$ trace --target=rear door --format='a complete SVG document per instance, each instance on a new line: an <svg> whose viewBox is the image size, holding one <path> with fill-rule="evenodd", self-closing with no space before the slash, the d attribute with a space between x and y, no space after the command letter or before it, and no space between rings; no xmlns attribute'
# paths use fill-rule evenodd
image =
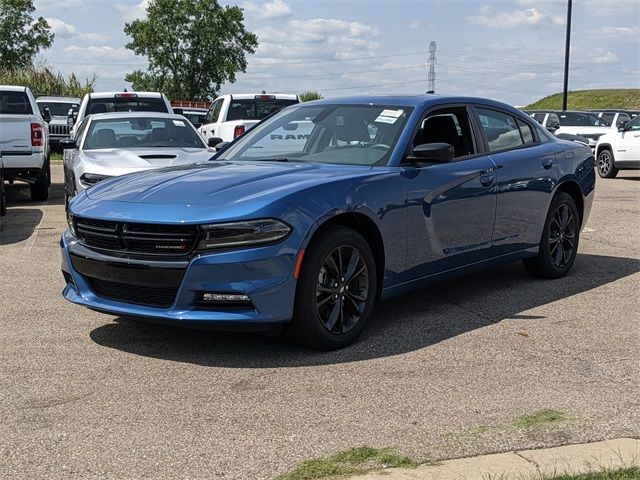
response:
<svg viewBox="0 0 640 480"><path fill-rule="evenodd" d="M32 150L31 139L31 122L33 113L27 94L22 91L0 91L0 150L6 155L27 154L31 154Z"/></svg>
<svg viewBox="0 0 640 480"><path fill-rule="evenodd" d="M546 216L551 194L557 179L555 160L557 144L539 137L533 125L512 113L491 107L477 105L474 109L484 138L485 147L496 166L497 180L496 188L497 198L495 224L493 235L493 248L496 255L511 253L538 245Z"/></svg>

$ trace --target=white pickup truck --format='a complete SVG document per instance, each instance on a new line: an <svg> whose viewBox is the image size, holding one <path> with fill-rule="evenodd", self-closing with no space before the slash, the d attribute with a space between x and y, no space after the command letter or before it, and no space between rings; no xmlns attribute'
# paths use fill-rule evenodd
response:
<svg viewBox="0 0 640 480"><path fill-rule="evenodd" d="M212 104L208 111L203 124L197 129L210 146L215 146L215 143L232 141L254 125L272 113L288 106L301 103L297 94L266 94L230 94L219 96Z"/></svg>
<svg viewBox="0 0 640 480"><path fill-rule="evenodd" d="M29 183L32 201L44 201L48 199L48 192L51 181L51 176L49 159L50 153L49 147L47 122L50 118L50 114L47 108L42 115L38 108L35 98L28 87L20 86L8 86L0 85L0 148L3 164L4 180L12 181L19 180Z"/></svg>

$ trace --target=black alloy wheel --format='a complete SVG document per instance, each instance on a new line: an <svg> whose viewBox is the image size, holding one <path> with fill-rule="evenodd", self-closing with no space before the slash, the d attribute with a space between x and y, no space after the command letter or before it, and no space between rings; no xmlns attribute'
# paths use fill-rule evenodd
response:
<svg viewBox="0 0 640 480"><path fill-rule="evenodd" d="M377 293L377 280L376 261L369 244L361 234L350 228L342 226L327 226L318 231L307 247L302 262L297 280L292 320L284 326L284 333L297 342L309 347L320 350L333 350L345 347L354 342L362 332L373 312Z"/></svg>
<svg viewBox="0 0 640 480"><path fill-rule="evenodd" d="M561 204L556 210L551 222L549 232L549 249L553 264L559 269L564 268L569 260L573 256L576 245L576 220L573 213L567 204Z"/></svg>
<svg viewBox="0 0 640 480"><path fill-rule="evenodd" d="M336 334L346 333L356 325L365 310L370 292L369 274L366 263L356 248L347 245L343 245L330 252L322 265L318 276L316 288L316 309L324 327L330 332Z"/></svg>
<svg viewBox="0 0 640 480"><path fill-rule="evenodd" d="M537 254L535 257L528 258L523 261L524 266L528 273L536 277L553 279L565 276L573 266L577 255L581 222L576 204L572 196L565 192L559 192L554 197L549 208Z"/></svg>

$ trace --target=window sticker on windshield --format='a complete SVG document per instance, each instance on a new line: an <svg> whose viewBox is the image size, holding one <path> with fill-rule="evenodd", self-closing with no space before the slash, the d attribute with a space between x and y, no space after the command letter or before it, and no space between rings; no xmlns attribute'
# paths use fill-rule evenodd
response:
<svg viewBox="0 0 640 480"><path fill-rule="evenodd" d="M398 119L397 117L383 116L381 113L375 120L375 122L380 123L394 124Z"/></svg>
<svg viewBox="0 0 640 480"><path fill-rule="evenodd" d="M401 109L396 110L384 109L380 114L380 116L398 118L401 116L404 111Z"/></svg>
<svg viewBox="0 0 640 480"><path fill-rule="evenodd" d="M178 120L173 120L173 122L175 126L184 127L185 125L184 121Z"/></svg>

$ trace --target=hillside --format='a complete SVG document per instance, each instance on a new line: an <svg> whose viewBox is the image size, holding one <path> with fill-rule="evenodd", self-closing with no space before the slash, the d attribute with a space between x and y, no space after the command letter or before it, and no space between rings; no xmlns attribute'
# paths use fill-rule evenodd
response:
<svg viewBox="0 0 640 480"><path fill-rule="evenodd" d="M640 89L597 89L593 90L588 90L570 91L568 95L568 108L577 110L607 108L615 108L640 109ZM562 93L557 93L541 99L525 107L525 109L562 109Z"/></svg>

